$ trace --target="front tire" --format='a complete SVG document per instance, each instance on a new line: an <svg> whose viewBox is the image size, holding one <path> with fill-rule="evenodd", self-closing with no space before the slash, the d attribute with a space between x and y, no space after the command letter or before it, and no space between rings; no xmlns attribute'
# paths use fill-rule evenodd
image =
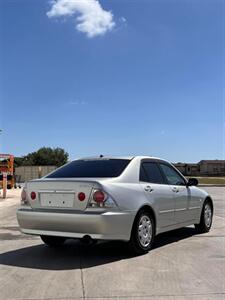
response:
<svg viewBox="0 0 225 300"><path fill-rule="evenodd" d="M63 237L53 236L48 236L42 235L40 236L43 242L50 247L57 247L63 245L66 240L67 239Z"/></svg>
<svg viewBox="0 0 225 300"><path fill-rule="evenodd" d="M153 241L154 243L155 231L155 225L154 220L151 214L145 210L141 210L137 215L134 222L129 243L129 247L132 253L136 255L139 255L147 253L152 247Z"/></svg>
<svg viewBox="0 0 225 300"><path fill-rule="evenodd" d="M203 205L200 222L199 224L195 224L195 227L198 233L205 233L209 232L210 229L212 224L213 212L213 208L211 202L208 200L206 200Z"/></svg>

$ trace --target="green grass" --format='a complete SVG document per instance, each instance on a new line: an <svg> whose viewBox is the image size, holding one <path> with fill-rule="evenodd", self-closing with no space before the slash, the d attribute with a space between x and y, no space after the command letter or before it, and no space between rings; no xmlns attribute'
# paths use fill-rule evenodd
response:
<svg viewBox="0 0 225 300"><path fill-rule="evenodd" d="M200 185L201 184L212 184L225 185L225 177L198 177L192 176L198 179Z"/></svg>

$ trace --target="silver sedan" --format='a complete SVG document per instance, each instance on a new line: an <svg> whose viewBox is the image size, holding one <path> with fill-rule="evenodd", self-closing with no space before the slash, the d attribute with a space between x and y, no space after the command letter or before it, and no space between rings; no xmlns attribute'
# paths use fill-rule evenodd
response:
<svg viewBox="0 0 225 300"><path fill-rule="evenodd" d="M43 241L50 246L57 246L63 244L67 238L77 238L87 240L120 240L127 241L131 250L136 254L147 253L151 248L156 234L194 224L198 232L208 232L211 228L213 213L213 203L211 197L204 191L196 187L198 181L191 177L188 181L173 165L162 159L144 156L126 157L105 157L101 156L96 158L87 158L75 160L59 168L43 178L27 182L22 192L21 199L21 206L17 212L17 216L21 231L27 234L40 235Z"/></svg>

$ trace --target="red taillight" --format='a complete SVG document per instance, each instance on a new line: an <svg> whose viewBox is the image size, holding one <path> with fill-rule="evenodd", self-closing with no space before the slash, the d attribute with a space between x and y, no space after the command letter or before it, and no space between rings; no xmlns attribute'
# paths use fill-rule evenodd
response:
<svg viewBox="0 0 225 300"><path fill-rule="evenodd" d="M78 198L80 201L84 201L86 197L85 193L81 192L78 194Z"/></svg>
<svg viewBox="0 0 225 300"><path fill-rule="evenodd" d="M98 203L103 203L105 199L105 196L104 192L100 191L95 191L93 195L93 200Z"/></svg>
<svg viewBox="0 0 225 300"><path fill-rule="evenodd" d="M35 200L36 198L36 194L33 190L30 195L32 200Z"/></svg>
<svg viewBox="0 0 225 300"><path fill-rule="evenodd" d="M26 199L26 191L24 190L22 190L21 194L21 198L24 202Z"/></svg>

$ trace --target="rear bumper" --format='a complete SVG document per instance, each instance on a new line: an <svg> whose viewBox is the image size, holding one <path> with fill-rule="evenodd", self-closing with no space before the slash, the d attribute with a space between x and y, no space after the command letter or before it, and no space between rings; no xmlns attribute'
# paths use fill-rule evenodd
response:
<svg viewBox="0 0 225 300"><path fill-rule="evenodd" d="M17 210L17 219L22 232L29 234L40 235L62 236L72 238L81 238L88 234L92 239L115 240L129 240L132 226L134 218L134 214L127 212L107 212L99 213L85 212L81 213L51 212L47 212L35 211L31 209L24 209L22 208Z"/></svg>

